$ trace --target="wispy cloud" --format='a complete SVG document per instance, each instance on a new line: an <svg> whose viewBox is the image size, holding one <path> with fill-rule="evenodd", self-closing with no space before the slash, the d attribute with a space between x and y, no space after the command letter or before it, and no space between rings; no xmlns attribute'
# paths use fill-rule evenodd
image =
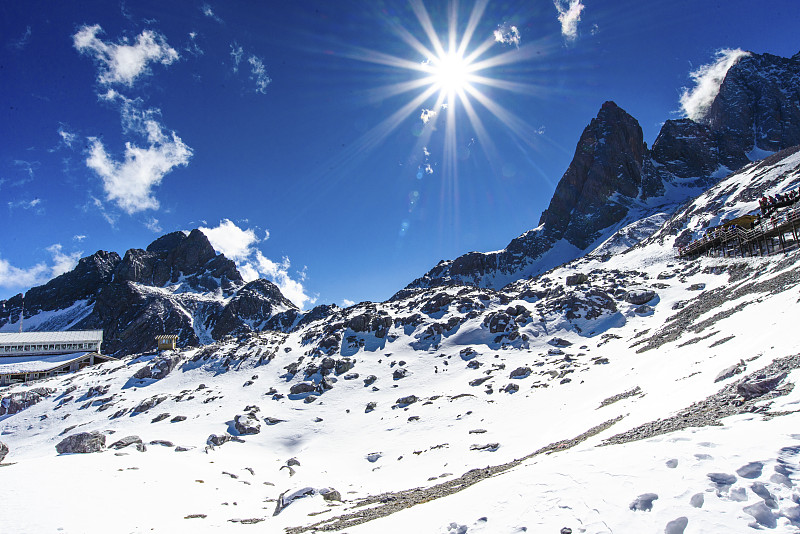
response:
<svg viewBox="0 0 800 534"><path fill-rule="evenodd" d="M244 52L243 47L242 47L235 43L230 45L231 50L230 54L233 60L233 72L238 74L239 65L241 62Z"/></svg>
<svg viewBox="0 0 800 534"><path fill-rule="evenodd" d="M44 210L41 204L41 198L33 198L35 199L27 200L11 201L7 202L9 210L20 209L28 210L32 210L39 214L43 214Z"/></svg>
<svg viewBox="0 0 800 534"><path fill-rule="evenodd" d="M11 41L8 45L9 47L20 51L26 48L30 41L32 34L31 26L27 26L26 29L20 37Z"/></svg>
<svg viewBox="0 0 800 534"><path fill-rule="evenodd" d="M581 19L581 13L585 7L580 0L554 0L554 5L558 12L558 20L561 25L561 34L569 41L573 41L577 38L578 32L578 24Z"/></svg>
<svg viewBox="0 0 800 534"><path fill-rule="evenodd" d="M520 33L517 27L513 25L509 25L508 23L504 23L497 28L494 32L494 41L503 44L512 45L518 48L520 43L521 38Z"/></svg>
<svg viewBox="0 0 800 534"><path fill-rule="evenodd" d="M219 23L223 23L223 21L220 17L216 15L212 8L210 4L204 3L200 8L202 12L205 16L214 20Z"/></svg>
<svg viewBox="0 0 800 534"><path fill-rule="evenodd" d="M78 241L76 242L81 242L86 239L87 235L77 234L73 236L73 240Z"/></svg>
<svg viewBox="0 0 800 534"><path fill-rule="evenodd" d="M272 81L266 73L266 70L262 60L255 55L251 55L248 59L248 61L251 66L251 79L256 83L256 92L263 94L266 94L266 88Z"/></svg>
<svg viewBox="0 0 800 534"><path fill-rule="evenodd" d="M723 49L716 52L716 59L711 63L701 66L689 74L696 86L689 88L683 87L680 99L681 107L685 115L689 118L696 121L702 120L719 92L720 87L729 69L742 57L750 55L750 53L740 49Z"/></svg>
<svg viewBox="0 0 800 534"><path fill-rule="evenodd" d="M349 299L346 298L342 300L342 303L344 307L348 307L352 306L356 304L355 302Z"/></svg>
<svg viewBox="0 0 800 534"><path fill-rule="evenodd" d="M35 175L35 169L39 167L40 163L37 161L18 160L13 161L14 166L20 170L24 174L23 178L12 183L15 186L19 186L32 181Z"/></svg>
<svg viewBox="0 0 800 534"><path fill-rule="evenodd" d="M133 45L124 37L120 43L110 43L102 40L97 36L103 33L101 26L96 24L91 26L83 26L73 37L74 47L81 53L91 55L99 66L98 81L103 84L119 83L130 87L138 77L149 72L149 64L155 62L168 65L179 59L177 51L168 45L164 36L151 30L145 30L137 36Z"/></svg>
<svg viewBox="0 0 800 534"><path fill-rule="evenodd" d="M46 282L50 279L70 271L77 263L82 254L81 250L67 254L63 252L62 244L54 244L46 249L52 256L49 262L41 262L29 268L21 268L14 266L7 260L0 258L0 286L7 288L15 288L26 289Z"/></svg>
<svg viewBox="0 0 800 534"><path fill-rule="evenodd" d="M284 296L302 309L308 304L316 303L316 297L309 296L303 282L306 277L305 269L290 274L291 263L288 257L283 257L279 263L266 257L256 245L270 238L268 231L263 240L258 238L256 230L248 228L241 228L229 219L225 219L215 228L200 227L201 231L208 237L209 241L216 250L235 262L244 279L250 281L262 276L270 280L278 286Z"/></svg>
<svg viewBox="0 0 800 534"><path fill-rule="evenodd" d="M151 217L146 220L144 224L147 229L155 233L161 233L163 229L160 224L158 218Z"/></svg>

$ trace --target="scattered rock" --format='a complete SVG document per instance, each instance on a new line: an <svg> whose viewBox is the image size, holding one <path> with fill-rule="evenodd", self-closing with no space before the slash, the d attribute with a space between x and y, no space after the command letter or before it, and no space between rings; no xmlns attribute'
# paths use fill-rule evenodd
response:
<svg viewBox="0 0 800 534"><path fill-rule="evenodd" d="M706 285L705 283L695 283L690 285L687 289L691 291L700 291L705 289Z"/></svg>
<svg viewBox="0 0 800 534"><path fill-rule="evenodd" d="M166 353L158 356L142 368L135 373L133 377L140 380L147 379L159 380L167 376L178 364L182 359L181 354L171 353Z"/></svg>
<svg viewBox="0 0 800 534"><path fill-rule="evenodd" d="M400 407L404 407L417 402L420 399L414 395L411 395L397 399L396 404Z"/></svg>
<svg viewBox="0 0 800 534"><path fill-rule="evenodd" d="M510 374L510 378L515 379L522 379L528 377L532 371L529 367L525 366L521 366L513 370Z"/></svg>
<svg viewBox="0 0 800 534"><path fill-rule="evenodd" d="M71 435L65 438L56 445L56 449L59 454L79 453L91 453L103 450L105 447L106 435L97 431L91 432L83 432Z"/></svg>
<svg viewBox="0 0 800 534"><path fill-rule="evenodd" d="M319 492L322 496L325 501L337 501L341 502L342 500L340 492L332 488L324 488L319 490Z"/></svg>
<svg viewBox="0 0 800 534"><path fill-rule="evenodd" d="M760 375L753 379L742 381L737 387L737 393L746 401L763 395L776 388L780 382L786 378L788 373L784 372L773 376L767 377Z"/></svg>
<svg viewBox="0 0 800 534"><path fill-rule="evenodd" d="M690 505L696 508L702 508L702 507L704 503L704 494L702 493L697 493L690 498Z"/></svg>
<svg viewBox="0 0 800 534"><path fill-rule="evenodd" d="M267 425L273 425L284 422L286 421L284 420L272 417L265 417L264 420L265 421Z"/></svg>
<svg viewBox="0 0 800 534"><path fill-rule="evenodd" d="M57 391L53 388L39 387L25 391L16 393L0 398L0 416L16 414L27 408L36 404Z"/></svg>
<svg viewBox="0 0 800 534"><path fill-rule="evenodd" d="M519 389L519 385L514 383L510 383L505 386L505 387L500 389L501 392L512 393L516 393Z"/></svg>
<svg viewBox="0 0 800 534"><path fill-rule="evenodd" d="M179 415L174 417L169 421L172 423L180 422L186 420L187 418L188 417L181 415Z"/></svg>
<svg viewBox="0 0 800 534"><path fill-rule="evenodd" d="M163 420L169 417L171 415L168 413L161 413L151 420L151 423L155 423Z"/></svg>
<svg viewBox="0 0 800 534"><path fill-rule="evenodd" d="M396 369L395 369L392 376L393 376L393 380L399 380L409 375L409 371L405 368L398 368Z"/></svg>
<svg viewBox="0 0 800 534"><path fill-rule="evenodd" d="M8 447L5 443L1 442L0 443L0 463L2 462L7 455L9 451Z"/></svg>
<svg viewBox="0 0 800 534"><path fill-rule="evenodd" d="M368 413L372 411L376 408L377 404L376 402L368 402L365 409L365 413Z"/></svg>
<svg viewBox="0 0 800 534"><path fill-rule="evenodd" d="M371 385L377 380L377 376L373 375L370 375L364 379L364 386L367 387Z"/></svg>
<svg viewBox="0 0 800 534"><path fill-rule="evenodd" d="M665 530L665 534L683 534L688 524L688 517L680 517L676 519L671 521L666 525Z"/></svg>
<svg viewBox="0 0 800 534"><path fill-rule="evenodd" d="M253 412L245 414L239 414L234 417L234 429L241 435L252 435L260 433L261 425L256 415Z"/></svg>
<svg viewBox="0 0 800 534"><path fill-rule="evenodd" d="M635 511L652 511L653 501L658 499L658 495L654 493L646 493L637 497L629 506L630 510Z"/></svg>
<svg viewBox="0 0 800 534"><path fill-rule="evenodd" d="M738 478L734 475L723 473L708 473L707 476L711 481L713 483L719 487L729 486L735 483Z"/></svg>
<svg viewBox="0 0 800 534"><path fill-rule="evenodd" d="M574 286L586 283L590 280L587 274L581 273L577 273L572 275L568 275L566 278L566 286Z"/></svg>
<svg viewBox="0 0 800 534"><path fill-rule="evenodd" d="M666 467L673 469L677 467L678 465L678 460L676 459L671 459L666 462Z"/></svg>
<svg viewBox="0 0 800 534"><path fill-rule="evenodd" d="M109 446L109 448L114 449L121 449L129 446L135 444L137 445L137 449L141 452L144 452L145 448L142 440L139 436L135 435L131 435L116 441Z"/></svg>
<svg viewBox="0 0 800 534"><path fill-rule="evenodd" d="M482 445L478 444L474 444L470 446L470 450L486 451L493 452L497 451L501 445L498 443L488 443Z"/></svg>
<svg viewBox="0 0 800 534"><path fill-rule="evenodd" d="M768 528L772 529L777 527L777 518L772 511L768 508L764 502L760 502L743 508L744 512L754 517L757 523L758 524Z"/></svg>
<svg viewBox="0 0 800 534"><path fill-rule="evenodd" d="M301 382L291 386L290 393L295 395L307 393L315 392L317 388L313 383L305 382Z"/></svg>
<svg viewBox="0 0 800 534"><path fill-rule="evenodd" d="M375 462L383 456L383 453L379 452L375 452L367 454L365 458L371 463Z"/></svg>
<svg viewBox="0 0 800 534"><path fill-rule="evenodd" d="M763 468L763 463L759 462L751 462L736 470L736 472L740 477L750 479L755 479L761 476Z"/></svg>
<svg viewBox="0 0 800 534"><path fill-rule="evenodd" d="M743 372L746 368L746 363L741 359L740 362L732 366L725 369L718 374L714 381L716 383L725 380Z"/></svg>
<svg viewBox="0 0 800 534"><path fill-rule="evenodd" d="M642 305L647 303L653 299L657 295L653 290L641 289L632 289L627 292L625 296L625 301L632 304L637 305Z"/></svg>

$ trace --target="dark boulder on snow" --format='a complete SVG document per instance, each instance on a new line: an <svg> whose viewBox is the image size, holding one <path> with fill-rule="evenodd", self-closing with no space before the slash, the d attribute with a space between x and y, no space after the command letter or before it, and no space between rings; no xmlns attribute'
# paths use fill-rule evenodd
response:
<svg viewBox="0 0 800 534"><path fill-rule="evenodd" d="M630 510L635 511L651 511L653 506L653 501L658 499L658 495L654 493L646 493L637 497L629 506Z"/></svg>
<svg viewBox="0 0 800 534"><path fill-rule="evenodd" d="M135 445L140 452L144 452L146 449L141 438L136 435L131 435L116 441L109 446L109 448L114 449L121 449L127 447L131 445Z"/></svg>
<svg viewBox="0 0 800 534"><path fill-rule="evenodd" d="M56 392L54 388L38 387L25 391L11 394L4 397L0 398L0 416L18 413L36 404L42 400Z"/></svg>
<svg viewBox="0 0 800 534"><path fill-rule="evenodd" d="M7 455L9 451L8 447L5 443L1 442L0 443L0 463L3 463L2 462Z"/></svg>
<svg viewBox="0 0 800 534"><path fill-rule="evenodd" d="M653 299L657 295L654 291L646 289L641 288L637 289L632 289L626 292L625 301L632 304L637 305L642 305L647 303Z"/></svg>
<svg viewBox="0 0 800 534"><path fill-rule="evenodd" d="M301 382L291 386L290 390L290 394L299 395L297 394L311 393L316 391L317 387L313 383L305 382Z"/></svg>
<svg viewBox="0 0 800 534"><path fill-rule="evenodd" d="M241 435L252 435L260 433L261 429L261 425L257 416L253 412L245 414L239 414L234 417L234 429Z"/></svg>
<svg viewBox="0 0 800 534"><path fill-rule="evenodd" d="M56 449L59 454L77 453L91 453L101 451L105 448L106 436L100 432L94 431L92 432L83 432L71 435L65 438L56 445Z"/></svg>
<svg viewBox="0 0 800 534"><path fill-rule="evenodd" d="M773 390L786 378L787 374L785 372L770 377L762 376L746 380L737 385L737 393L746 401L763 395Z"/></svg>
<svg viewBox="0 0 800 534"><path fill-rule="evenodd" d="M175 369L182 359L181 354L161 354L152 360L146 365L137 371L134 375L134 379L148 379L159 380L167 376L171 371Z"/></svg>

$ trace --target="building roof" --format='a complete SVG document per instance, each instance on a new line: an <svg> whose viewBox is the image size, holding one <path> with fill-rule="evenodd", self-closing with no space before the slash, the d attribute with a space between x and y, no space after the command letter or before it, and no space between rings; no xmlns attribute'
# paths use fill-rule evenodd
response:
<svg viewBox="0 0 800 534"><path fill-rule="evenodd" d="M33 344L56 343L66 343L92 341L102 342L103 334L103 330L86 330L84 331L62 331L40 332L4 333L0 333L0 344Z"/></svg>
<svg viewBox="0 0 800 534"><path fill-rule="evenodd" d="M45 372L82 358L91 353L85 352L45 356L10 357L0 358L0 375L7 374L13 374L35 372Z"/></svg>

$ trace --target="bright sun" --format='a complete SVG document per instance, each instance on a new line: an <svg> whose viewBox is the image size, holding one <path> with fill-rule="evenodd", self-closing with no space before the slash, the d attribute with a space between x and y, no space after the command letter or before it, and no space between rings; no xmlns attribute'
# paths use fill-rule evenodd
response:
<svg viewBox="0 0 800 534"><path fill-rule="evenodd" d="M451 100L455 93L462 93L473 79L471 75L472 70L470 61L456 52L451 51L441 56L429 59L425 64L430 74L430 82Z"/></svg>

